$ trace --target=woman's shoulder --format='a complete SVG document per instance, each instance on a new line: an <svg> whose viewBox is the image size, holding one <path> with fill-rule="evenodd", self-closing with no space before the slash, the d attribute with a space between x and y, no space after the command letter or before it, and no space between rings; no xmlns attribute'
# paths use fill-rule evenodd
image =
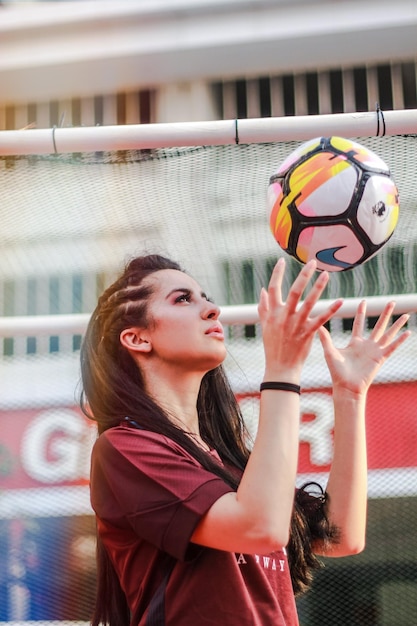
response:
<svg viewBox="0 0 417 626"><path fill-rule="evenodd" d="M147 456L160 456L181 455L193 460L192 456L179 444L166 435L145 429L131 426L123 421L118 425L108 429L98 436L94 444L93 449L93 457L97 455L119 455L126 456L135 455L140 452L142 457Z"/></svg>
<svg viewBox="0 0 417 626"><path fill-rule="evenodd" d="M134 447L139 446L152 445L172 448L177 447L176 443L166 435L145 429L133 427L123 421L116 426L109 428L99 435L95 442L94 446L99 448L104 447Z"/></svg>

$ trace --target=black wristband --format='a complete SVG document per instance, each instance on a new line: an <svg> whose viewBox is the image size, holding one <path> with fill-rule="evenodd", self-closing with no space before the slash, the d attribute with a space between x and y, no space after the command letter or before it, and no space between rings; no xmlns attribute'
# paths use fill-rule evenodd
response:
<svg viewBox="0 0 417 626"><path fill-rule="evenodd" d="M275 390L290 391L299 394L301 393L301 386L296 384L284 382L269 381L271 382L265 382L261 383L260 387L260 391L267 390Z"/></svg>

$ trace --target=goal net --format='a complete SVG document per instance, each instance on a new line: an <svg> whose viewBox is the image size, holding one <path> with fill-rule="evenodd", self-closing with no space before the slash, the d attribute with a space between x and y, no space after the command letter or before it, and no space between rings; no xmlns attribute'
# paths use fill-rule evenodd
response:
<svg viewBox="0 0 417 626"><path fill-rule="evenodd" d="M265 286L278 256L284 255L270 233L266 208L266 192L270 176L300 141L85 152L45 155L3 156L0 161L1 218L0 315L1 352L0 443L0 561L8 565L0 572L0 622L64 620L87 622L91 613L95 574L94 520L88 499L88 464L96 429L78 411L76 399L79 376L79 352L83 330L99 294L117 275L127 260L136 255L154 251L177 260L205 289L220 306L227 329L228 354L226 367L251 432L255 435L259 397L258 390L263 371L263 351L255 308L261 286ZM347 624L412 624L416 614L417 542L413 521L417 515L417 396L416 337L412 337L384 367L369 394L368 411L369 492L370 496L367 550L357 557L331 561L316 575L313 590L298 602L303 626ZM389 166L400 192L400 219L390 242L371 260L352 271L332 273L324 298L345 297L344 313L330 323L334 342L342 346L347 340L358 299L368 299L368 329L388 299L398 299L397 313L411 311L410 327L415 331L417 304L417 195L415 171L416 135L351 137L380 155ZM312 478L325 485L331 457L333 419L330 382L319 343L314 345L302 378L299 483ZM286 290L299 270L300 264L287 256Z"/></svg>

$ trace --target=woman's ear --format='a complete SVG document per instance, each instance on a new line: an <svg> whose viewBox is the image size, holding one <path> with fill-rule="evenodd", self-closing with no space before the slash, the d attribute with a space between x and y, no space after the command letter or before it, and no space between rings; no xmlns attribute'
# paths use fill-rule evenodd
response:
<svg viewBox="0 0 417 626"><path fill-rule="evenodd" d="M122 330L120 334L120 341L123 346L127 349L131 351L148 353L152 350L152 346L147 331L144 329L133 327Z"/></svg>

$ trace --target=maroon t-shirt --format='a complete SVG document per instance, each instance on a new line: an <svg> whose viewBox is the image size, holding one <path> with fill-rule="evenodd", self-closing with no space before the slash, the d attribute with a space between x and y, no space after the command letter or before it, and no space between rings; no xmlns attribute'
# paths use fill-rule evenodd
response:
<svg viewBox="0 0 417 626"><path fill-rule="evenodd" d="M205 469L183 448L165 436L122 425L108 430L99 437L93 448L91 476L91 502L96 513L99 534L113 562L132 612L131 626L144 626L148 624L164 624L171 626L298 626L298 621L285 550L266 555L237 554L201 547L190 543L190 538L200 519L217 499L232 490L223 480Z"/></svg>

